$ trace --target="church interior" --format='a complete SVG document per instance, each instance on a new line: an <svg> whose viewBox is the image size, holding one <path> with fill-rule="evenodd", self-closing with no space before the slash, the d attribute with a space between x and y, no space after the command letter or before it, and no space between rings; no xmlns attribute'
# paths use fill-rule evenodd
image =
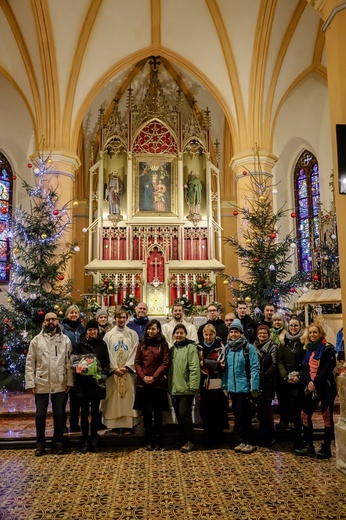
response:
<svg viewBox="0 0 346 520"><path fill-rule="evenodd" d="M280 223L280 234L303 238L304 222L295 218L300 200L299 173L313 167L318 173L318 191L308 183L310 220L316 207L336 216L341 289L340 302L346 309L346 293L342 287L346 274L346 238L342 231L345 206L346 149L343 138L346 106L345 48L346 2L335 0L79 0L21 0L0 0L0 160L10 177L1 176L0 305L8 306L7 296L10 229L7 207L31 208L23 182L35 183L35 161L42 156L50 158L45 181L56 189L60 207L69 207L71 222L63 241L79 244L68 266L75 301L95 297L100 305L114 309L132 297L147 303L149 316L167 320L173 303L186 294L197 310L196 323L209 302L219 302L225 313L235 308L228 277L246 277L246 269L226 239L239 236L244 223L235 208L244 208L249 198L249 177L264 176L273 188L270 195L274 211L285 205L289 216ZM345 474L346 470L346 378L340 378L339 403L336 411L338 445L332 444L333 458L325 461L296 457L283 437L273 448L261 448L246 458L233 452L233 434L220 449L182 455L171 446L160 452L146 453L141 444L120 441L84 458L75 448L73 436L64 457L33 458L34 403L21 411L3 390L0 397L1 494L0 519L179 519L346 518ZM298 251L290 267L291 273L308 268L315 246L311 241ZM340 313L327 321L334 335L344 322ZM96 287L114 288L96 295ZM292 294L292 307L300 294Z"/></svg>

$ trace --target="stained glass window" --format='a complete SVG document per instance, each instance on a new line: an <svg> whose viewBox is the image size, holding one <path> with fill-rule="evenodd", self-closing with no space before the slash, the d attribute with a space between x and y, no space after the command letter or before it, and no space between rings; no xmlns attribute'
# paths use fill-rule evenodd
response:
<svg viewBox="0 0 346 520"><path fill-rule="evenodd" d="M9 262L9 253L10 251L9 236L11 221L12 193L12 185L13 173L9 162L3 153L0 152L0 283L7 283L9 274L8 269L5 268Z"/></svg>
<svg viewBox="0 0 346 520"><path fill-rule="evenodd" d="M294 175L295 203L296 203L297 223L298 251L298 257L299 267L301 270L310 272L313 268L313 250L319 246L319 215L320 195L319 172L318 162L313 154L305 150L301 155L296 164Z"/></svg>

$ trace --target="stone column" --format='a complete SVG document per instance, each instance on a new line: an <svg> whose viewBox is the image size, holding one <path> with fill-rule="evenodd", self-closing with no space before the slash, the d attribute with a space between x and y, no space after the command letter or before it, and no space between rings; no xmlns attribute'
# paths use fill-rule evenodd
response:
<svg viewBox="0 0 346 520"><path fill-rule="evenodd" d="M344 312L343 323L344 331L346 326L346 237L342 225L346 217L346 195L339 194L338 177L337 145L336 140L336 124L346 124L346 55L345 51L346 43L346 3L339 0L307 0L316 10L324 21L322 28L325 34L326 42L326 49L328 69L328 88L331 123L331 135L333 155L334 176L335 202L338 225L338 237L342 302ZM346 376L338 378L338 384L340 400L340 419L336 427L336 436L337 457L336 466L346 474Z"/></svg>

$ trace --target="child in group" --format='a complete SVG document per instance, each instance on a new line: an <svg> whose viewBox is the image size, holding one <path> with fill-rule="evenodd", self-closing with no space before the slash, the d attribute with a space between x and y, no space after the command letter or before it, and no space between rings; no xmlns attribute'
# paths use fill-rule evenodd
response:
<svg viewBox="0 0 346 520"><path fill-rule="evenodd" d="M200 363L196 344L187 337L187 330L184 324L179 323L174 327L173 334L175 342L170 351L171 357L171 364L169 372L168 387L174 409L180 430L181 438L183 444L180 450L183 453L188 453L194 450L193 437L193 432L192 409L194 397L198 393L200 382Z"/></svg>

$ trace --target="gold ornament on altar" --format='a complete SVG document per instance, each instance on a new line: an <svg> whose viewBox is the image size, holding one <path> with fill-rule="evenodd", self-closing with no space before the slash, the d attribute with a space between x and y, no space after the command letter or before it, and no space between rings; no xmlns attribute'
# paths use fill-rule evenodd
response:
<svg viewBox="0 0 346 520"><path fill-rule="evenodd" d="M223 280L223 284L226 285L229 283L229 280L225 280L227 279Z"/></svg>
<svg viewBox="0 0 346 520"><path fill-rule="evenodd" d="M262 195L260 197L259 195L259 200L262 201L266 198Z"/></svg>
<svg viewBox="0 0 346 520"><path fill-rule="evenodd" d="M12 302L12 298L10 297L8 297L7 300L8 303L11 303Z"/></svg>
<svg viewBox="0 0 346 520"><path fill-rule="evenodd" d="M78 201L74 201L73 203L73 207L78 207L79 206L79 202Z"/></svg>
<svg viewBox="0 0 346 520"><path fill-rule="evenodd" d="M247 244L251 244L251 239L249 238L247 238L246 241Z"/></svg>
<svg viewBox="0 0 346 520"><path fill-rule="evenodd" d="M15 253L15 254L19 253L20 249L19 251L19 247L18 249L17 247L13 249L13 253Z"/></svg>

